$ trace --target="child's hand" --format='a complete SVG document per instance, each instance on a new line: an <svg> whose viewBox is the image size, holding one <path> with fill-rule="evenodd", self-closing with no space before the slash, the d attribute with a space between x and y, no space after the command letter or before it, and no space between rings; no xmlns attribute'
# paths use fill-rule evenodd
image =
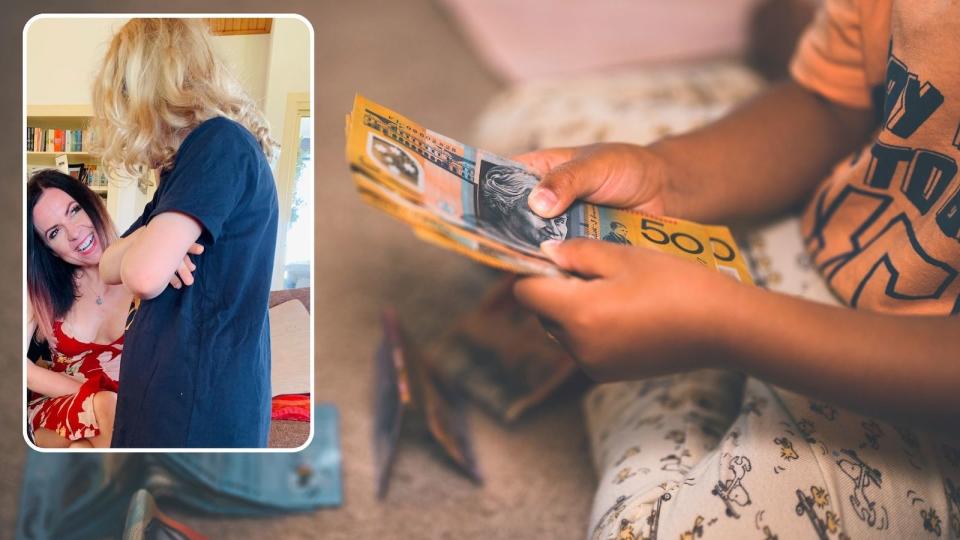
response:
<svg viewBox="0 0 960 540"><path fill-rule="evenodd" d="M547 149L523 154L512 158L531 168L541 176L541 182L531 193L528 200L532 210L543 217L553 217L563 212L577 199L613 207L635 209L658 215L669 213L663 195L667 177L666 163L651 150L637 145L618 143L603 143L583 147Z"/></svg>
<svg viewBox="0 0 960 540"><path fill-rule="evenodd" d="M204 247L198 243L194 243L188 250L176 272L170 280L170 285L176 289L180 289L184 286L190 286L195 282L192 273L197 267L190 258L190 254L199 255L203 253Z"/></svg>
<svg viewBox="0 0 960 540"><path fill-rule="evenodd" d="M733 302L741 285L728 277L692 262L648 249L623 246L595 240L576 239L561 243L547 242L540 247L561 267L590 279L530 277L519 280L513 289L518 300L538 314L549 332L571 352L588 375L600 381L644 377L712 366L721 362L725 334L722 314Z"/></svg>

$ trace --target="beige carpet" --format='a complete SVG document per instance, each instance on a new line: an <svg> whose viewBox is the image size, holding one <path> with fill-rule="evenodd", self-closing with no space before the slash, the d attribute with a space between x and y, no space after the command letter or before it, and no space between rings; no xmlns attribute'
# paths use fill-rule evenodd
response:
<svg viewBox="0 0 960 540"><path fill-rule="evenodd" d="M478 488L455 471L426 439L403 440L386 501L376 501L371 446L371 359L379 336L378 311L384 304L395 304L414 337L434 336L444 324L479 297L495 275L470 262L415 240L404 227L363 205L355 195L343 159L343 118L358 91L443 133L470 142L471 123L498 85L477 61L441 11L430 1L275 2L270 4L246 0L217 3L179 0L170 2L115 2L113 11L148 10L253 11L298 12L310 18L316 30L316 226L316 389L319 399L337 404L342 420L345 502L342 508L266 520L236 520L183 516L193 526L214 538L479 538L582 538L595 480L589 464L579 407L572 393L542 408L509 430L474 409L469 416L484 484ZM0 538L13 528L24 448L21 435L19 332L20 230L18 222L20 145L19 77L10 76L4 86L5 105L0 118L5 136L2 154L10 165L2 189L2 241L7 250L0 267L7 279L0 298L0 315L7 331L0 337L8 376L0 379L0 419L7 435L0 442L0 510ZM6 18L4 72L19 73L20 30L31 14L18 4ZM42 10L61 13L75 8L69 2L48 2Z"/></svg>

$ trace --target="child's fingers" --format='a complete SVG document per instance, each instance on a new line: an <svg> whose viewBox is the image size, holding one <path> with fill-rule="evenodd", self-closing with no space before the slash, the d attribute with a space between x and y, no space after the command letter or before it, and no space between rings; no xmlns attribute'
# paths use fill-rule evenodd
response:
<svg viewBox="0 0 960 540"><path fill-rule="evenodd" d="M562 326L568 317L577 310L577 305L583 296L581 291L585 281L575 278L560 278L531 277L518 280L513 287L514 295L519 302L539 315Z"/></svg>
<svg viewBox="0 0 960 540"><path fill-rule="evenodd" d="M204 250L204 246L198 243L194 243L188 250L188 253L191 254L197 255L202 254Z"/></svg>
<svg viewBox="0 0 960 540"><path fill-rule="evenodd" d="M603 241L580 238L561 242L557 241L547 241L541 244L542 251L563 269L585 277L609 277L616 274L634 254L631 248Z"/></svg>
<svg viewBox="0 0 960 540"><path fill-rule="evenodd" d="M572 152L570 160L559 163L552 167L542 176L541 181L530 193L528 197L528 205L537 214L546 218L554 217L562 213L578 199L587 199L599 190L606 180L610 168L603 163L587 157L576 157Z"/></svg>
<svg viewBox="0 0 960 540"><path fill-rule="evenodd" d="M576 148L552 148L529 152L511 157L513 160L523 164L541 176L546 174L555 167L574 158L576 152Z"/></svg>
<svg viewBox="0 0 960 540"><path fill-rule="evenodd" d="M170 280L170 285L176 289L180 289L185 286L191 286L195 281L191 273L196 270L196 266L191 260L189 255L185 255L183 260ZM194 247L199 247L201 253L203 249L199 244L194 244Z"/></svg>
<svg viewBox="0 0 960 540"><path fill-rule="evenodd" d="M193 284L194 280L192 274L190 270L187 266L187 259L185 258L184 262L182 262L177 272L181 280L184 285L189 286Z"/></svg>

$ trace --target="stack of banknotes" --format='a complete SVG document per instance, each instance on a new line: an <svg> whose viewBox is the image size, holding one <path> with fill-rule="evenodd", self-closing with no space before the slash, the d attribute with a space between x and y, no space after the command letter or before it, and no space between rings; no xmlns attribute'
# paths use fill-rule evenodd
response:
<svg viewBox="0 0 960 540"><path fill-rule="evenodd" d="M538 175L522 164L464 144L434 132L386 108L358 95L347 119L347 157L359 192L366 202L409 224L418 237L493 267L518 274L535 275L559 275L563 273L538 248L546 240L590 238L650 248L680 256L725 273L744 282L753 283L746 264L728 228L578 202L556 218L544 219L532 212L527 203L527 196L539 180Z"/></svg>

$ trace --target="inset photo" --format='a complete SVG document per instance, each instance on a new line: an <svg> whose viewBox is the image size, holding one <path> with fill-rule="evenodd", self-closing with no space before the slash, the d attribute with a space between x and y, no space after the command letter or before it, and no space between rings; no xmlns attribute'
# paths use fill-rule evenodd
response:
<svg viewBox="0 0 960 540"><path fill-rule="evenodd" d="M297 450L306 447L312 435L313 371L312 309L314 258L312 27L300 16L209 18L60 15L35 17L24 28L25 227L24 232L24 436L35 449L156 450Z"/></svg>

